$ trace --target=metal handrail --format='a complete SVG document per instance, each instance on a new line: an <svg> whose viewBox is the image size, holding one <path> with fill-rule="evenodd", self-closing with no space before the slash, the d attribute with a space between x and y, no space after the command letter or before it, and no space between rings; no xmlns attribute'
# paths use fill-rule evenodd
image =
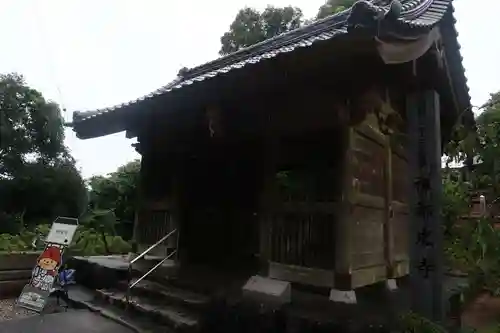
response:
<svg viewBox="0 0 500 333"><path fill-rule="evenodd" d="M178 245L179 237L177 237L177 245L174 251L169 254L148 271L135 281L131 284L132 274L132 265L143 257L152 250L161 244L179 230L174 229L154 244L149 247L141 253L141 254L130 261L128 267L128 283L126 295L126 302L128 305L130 298L130 292L132 288L133 288L140 282L159 267L167 260L178 253Z"/></svg>
<svg viewBox="0 0 500 333"><path fill-rule="evenodd" d="M162 265L165 261L169 259L178 252L175 250L169 254L146 273L135 281L135 282L129 285L129 289L131 289L151 273L157 268Z"/></svg>
<svg viewBox="0 0 500 333"><path fill-rule="evenodd" d="M167 239L173 234L177 232L177 229L175 229L173 230L163 237L158 241L145 250L138 256L129 262L129 266L130 266L142 258L153 249L160 245L162 243Z"/></svg>

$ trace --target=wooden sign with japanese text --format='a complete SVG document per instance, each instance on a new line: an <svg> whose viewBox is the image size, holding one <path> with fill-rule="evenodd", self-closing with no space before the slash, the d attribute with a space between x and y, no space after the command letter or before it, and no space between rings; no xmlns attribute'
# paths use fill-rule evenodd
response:
<svg viewBox="0 0 500 333"><path fill-rule="evenodd" d="M410 252L411 260L410 275L412 286L412 303L414 311L432 320L439 322L443 319L444 311L444 302L442 290L443 276L443 235L441 217L441 142L439 95L433 91L415 92L409 96L407 106L408 137L409 141L408 154L411 171L411 203Z"/></svg>

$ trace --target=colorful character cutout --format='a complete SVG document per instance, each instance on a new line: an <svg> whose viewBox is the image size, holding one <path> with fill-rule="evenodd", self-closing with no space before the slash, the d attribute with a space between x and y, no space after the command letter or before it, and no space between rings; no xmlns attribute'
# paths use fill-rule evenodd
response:
<svg viewBox="0 0 500 333"><path fill-rule="evenodd" d="M33 287L46 291L50 291L57 276L58 268L61 263L62 255L61 251L62 249L56 246L49 245L40 256L38 259L37 264L33 271L31 283Z"/></svg>

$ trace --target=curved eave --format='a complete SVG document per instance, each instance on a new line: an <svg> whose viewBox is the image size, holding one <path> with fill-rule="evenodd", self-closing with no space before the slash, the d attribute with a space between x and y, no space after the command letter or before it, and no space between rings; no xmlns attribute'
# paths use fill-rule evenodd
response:
<svg viewBox="0 0 500 333"><path fill-rule="evenodd" d="M350 9L295 30L270 39L216 60L191 69L183 76L147 95L132 101L112 107L86 112L75 112L73 122L75 131L80 138L91 138L127 130L125 116L129 112L139 112L143 105L147 102L187 86L198 85L215 77L265 61L270 61L280 55L291 52L300 48L307 48L317 43L330 41L340 36L348 36L364 30L373 36L382 34L387 37L403 40L414 39L428 32L439 23L444 23L451 27L454 36L446 38L446 55L452 71L453 88L459 100L458 104L463 108L467 108L471 105L457 40L453 21L448 22L444 19L448 13L452 11L452 0L407 0L402 2L399 15L391 17L391 8L387 6L378 6L365 1L359 1Z"/></svg>
<svg viewBox="0 0 500 333"><path fill-rule="evenodd" d="M87 118L81 121L73 121L72 126L73 130L76 134L77 138L82 139L88 139L105 136L121 132L127 130L127 118L124 111L130 108L131 106L124 108L118 108L112 111L107 111L92 117Z"/></svg>
<svg viewBox="0 0 500 333"><path fill-rule="evenodd" d="M453 15L454 9L452 4L446 14L442 29L443 31L442 36L445 49L446 61L448 66L450 85L454 92L458 109L457 111L462 117L462 122L469 127L475 126L475 121L471 103L470 90L467 83L467 78L465 73L465 69L463 65L463 58L460 52L461 47L458 41L458 32L455 26L456 20Z"/></svg>

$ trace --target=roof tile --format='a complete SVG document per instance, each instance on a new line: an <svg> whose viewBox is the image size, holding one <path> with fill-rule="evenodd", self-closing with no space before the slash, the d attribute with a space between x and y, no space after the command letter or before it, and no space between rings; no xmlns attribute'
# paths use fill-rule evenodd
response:
<svg viewBox="0 0 500 333"><path fill-rule="evenodd" d="M229 55L188 70L184 73L184 77L178 77L168 84L145 96L117 106L86 112L75 112L73 122L80 123L108 112L120 110L124 108L186 86L212 78L220 74L235 70L273 58L283 53L290 52L300 47L308 47L318 41L325 41L348 32L352 12L359 10L369 10L378 17L384 16L389 10L390 6L379 0L367 1L359 1L351 8L298 29L285 33ZM426 31L438 23L452 6L452 0L401 0L401 12L398 18L391 23L392 29L392 34L397 34L399 30L404 34L414 29L417 34L423 29ZM465 75L462 79L465 85Z"/></svg>

